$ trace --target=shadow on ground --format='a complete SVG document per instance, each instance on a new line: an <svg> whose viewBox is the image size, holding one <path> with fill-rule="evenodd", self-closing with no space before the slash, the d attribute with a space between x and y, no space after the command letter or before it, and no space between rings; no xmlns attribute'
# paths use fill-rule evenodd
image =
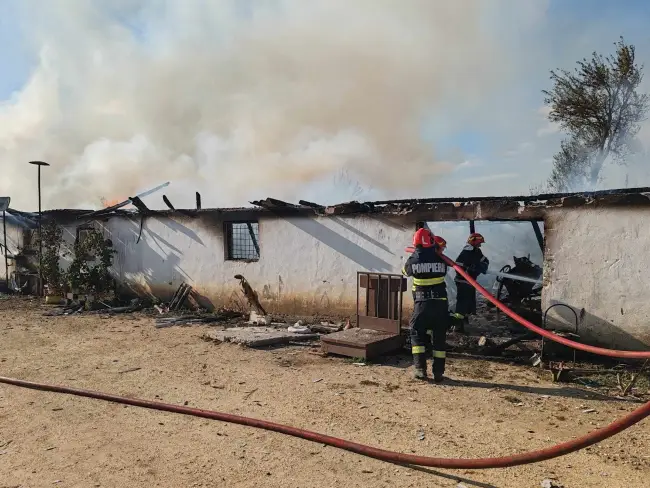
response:
<svg viewBox="0 0 650 488"><path fill-rule="evenodd" d="M644 403L644 401L633 398L619 398L603 394L596 391L582 389L578 387L561 385L555 386L527 386L469 379L454 379L454 359L448 359L448 374L451 380L448 384L449 386L473 388L494 389L507 390L516 392L555 397L588 400L596 400L613 402ZM404 370L404 374L410 377L411 372L406 370L412 365L412 360L409 354L400 354L376 359L368 363L374 366L399 368ZM462 358L461 361L470 361L493 362L487 359ZM458 371L463 375L472 375L466 371ZM429 371L432 365L429 359L428 365ZM438 387L432 383L432 387ZM354 361L348 358L347 361Z"/></svg>
<svg viewBox="0 0 650 488"><path fill-rule="evenodd" d="M469 487L471 486L481 488L500 488L495 485L476 481L466 478L424 467L420 466L391 462L391 464L427 474L441 478L453 481L457 483L462 483Z"/></svg>

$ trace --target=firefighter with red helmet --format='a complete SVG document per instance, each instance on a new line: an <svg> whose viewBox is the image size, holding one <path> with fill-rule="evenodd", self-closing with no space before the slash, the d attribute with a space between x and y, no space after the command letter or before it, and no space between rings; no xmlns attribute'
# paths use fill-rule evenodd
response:
<svg viewBox="0 0 650 488"><path fill-rule="evenodd" d="M445 244L443 239L437 244L433 235L428 229L422 228L417 230L413 237L413 243L414 251L407 260L402 270L403 275L413 278L413 287L414 309L410 321L410 333L413 359L416 379L427 379L427 363L426 348L427 342L433 342L433 363L432 370L435 382L442 382L445 369L446 351L446 335L449 318L447 295L445 280L447 266L440 255L441 251L440 244ZM426 332L432 330L431 336Z"/></svg>
<svg viewBox="0 0 650 488"><path fill-rule="evenodd" d="M471 233L467 241L467 244L456 259L456 263L474 279L487 272L489 264L488 258L484 256L480 247L485 241L484 237L479 233ZM458 273L456 273L455 280L457 291L456 304L454 316L457 324L455 328L458 332L465 333L465 327L469 322L468 316L476 313L476 289L470 284Z"/></svg>
<svg viewBox="0 0 650 488"><path fill-rule="evenodd" d="M434 237L434 244L439 248L440 252L444 252L447 246L446 240L443 237L436 235Z"/></svg>

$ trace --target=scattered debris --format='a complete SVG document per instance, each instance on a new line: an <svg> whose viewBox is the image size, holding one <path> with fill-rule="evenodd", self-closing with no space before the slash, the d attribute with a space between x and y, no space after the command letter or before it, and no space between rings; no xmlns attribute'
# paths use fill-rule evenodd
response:
<svg viewBox="0 0 650 488"><path fill-rule="evenodd" d="M317 383L323 380L323 378L318 378L320 379L313 380L313 383Z"/></svg>
<svg viewBox="0 0 650 488"><path fill-rule="evenodd" d="M293 326L289 326L287 329L289 332L303 334L308 334L312 333L310 327L304 326L302 321L301 320L297 322Z"/></svg>
<svg viewBox="0 0 650 488"><path fill-rule="evenodd" d="M122 374L138 371L142 369L141 367L133 367L135 368L130 368L126 370L120 371L117 373Z"/></svg>
<svg viewBox="0 0 650 488"><path fill-rule="evenodd" d="M243 398L245 400L246 400L253 394L257 391L258 391L258 388L256 388L252 390L248 392L247 392Z"/></svg>
<svg viewBox="0 0 650 488"><path fill-rule="evenodd" d="M421 428L417 433L418 440L421 441L425 440L425 434L423 430Z"/></svg>
<svg viewBox="0 0 650 488"><path fill-rule="evenodd" d="M169 305L169 311L176 310L182 307L185 302L192 291L192 287L189 285L183 282L179 287L172 298Z"/></svg>
<svg viewBox="0 0 650 488"><path fill-rule="evenodd" d="M91 311L87 313L92 314L107 314L111 315L116 314L121 314L132 313L140 311L144 309L144 305L140 301L135 299L130 306L117 307L113 307L106 309Z"/></svg>
<svg viewBox="0 0 650 488"><path fill-rule="evenodd" d="M236 327L218 331L210 331L204 335L204 339L214 341L219 343L226 342L241 344L248 347L259 347L278 344L284 344L296 341L305 341L314 340L319 338L319 334L298 334L283 330L270 327Z"/></svg>
<svg viewBox="0 0 650 488"><path fill-rule="evenodd" d="M518 404L522 403L520 399L514 396L508 395L507 395L503 397L503 399L513 404Z"/></svg>
<svg viewBox="0 0 650 488"><path fill-rule="evenodd" d="M155 325L156 328L163 328L176 326L203 325L217 323L229 322L235 319L239 320L243 318L243 314L239 312L230 310L221 310L212 314L198 314L186 315L175 317L160 317L156 318Z"/></svg>
<svg viewBox="0 0 650 488"><path fill-rule="evenodd" d="M549 479L544 479L540 484L541 488L564 488L562 484L555 480Z"/></svg>
<svg viewBox="0 0 650 488"><path fill-rule="evenodd" d="M587 409L582 410L582 413L595 413L596 411L595 409L591 408Z"/></svg>
<svg viewBox="0 0 650 488"><path fill-rule="evenodd" d="M337 324L331 324L327 322L322 322L319 324L311 324L307 326L311 331L321 333L327 334L337 332L343 330L343 324L335 325Z"/></svg>
<svg viewBox="0 0 650 488"><path fill-rule="evenodd" d="M255 311L251 311L250 314L248 323L254 325L267 325L271 324L272 321L270 317L265 315L263 316L259 314L259 313Z"/></svg>
<svg viewBox="0 0 650 488"><path fill-rule="evenodd" d="M541 356L537 353L535 353L530 359L531 364L536 367L540 366L542 365L542 361Z"/></svg>
<svg viewBox="0 0 650 488"><path fill-rule="evenodd" d="M633 374L631 379L628 384L624 387L622 386L620 373L617 373L617 380L618 386L621 391L623 398L627 395L634 386L639 376L645 369L647 365L649 360L646 359L641 367L637 372Z"/></svg>

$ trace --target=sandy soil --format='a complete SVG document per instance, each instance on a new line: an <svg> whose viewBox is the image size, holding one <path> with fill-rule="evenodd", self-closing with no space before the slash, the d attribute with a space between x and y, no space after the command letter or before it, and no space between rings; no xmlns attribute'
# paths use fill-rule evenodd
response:
<svg viewBox="0 0 650 488"><path fill-rule="evenodd" d="M532 369L482 361L450 360L449 375L463 381L453 386L437 386L412 382L407 359L394 360L378 365L357 366L342 358L320 358L305 347L255 351L228 344L217 345L200 339L206 327L154 329L152 319L144 316L48 318L32 302L3 299L0 303L0 375L42 382L55 383L263 418L398 451L450 457L479 457L509 454L552 445L604 425L634 409L639 404L595 397L593 393L555 385ZM516 468L481 471L439 471L397 466L283 435L240 426L62 395L0 385L0 487L261 487L438 487L526 487L538 487L544 478L555 478L566 487L645 487L650 479L650 421L640 424L595 447L554 460Z"/></svg>

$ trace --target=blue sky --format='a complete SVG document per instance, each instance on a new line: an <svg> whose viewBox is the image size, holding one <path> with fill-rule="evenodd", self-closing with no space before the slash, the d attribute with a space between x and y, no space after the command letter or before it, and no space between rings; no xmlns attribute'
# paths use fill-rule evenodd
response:
<svg viewBox="0 0 650 488"><path fill-rule="evenodd" d="M435 151L436 159L451 164L452 168L413 195L402 185L393 195L369 186L361 197L369 198L431 196L469 196L528 193L530 187L544 181L551 168L550 158L559 145L561 134L544 119L542 89L548 88L548 73L550 68L571 68L579 58L589 56L592 51L608 52L620 35L636 45L639 60L650 62L650 3L639 0L542 0L531 2L502 0L481 3L495 7L483 13L481 18L487 35L495 41L504 59L494 59L495 72L487 73L478 53L466 52L459 46L459 61L445 83L452 87L456 84L470 86L473 92L465 98L461 92L439 101L421 126L421 136ZM85 8L89 3L84 0L52 1L50 9L32 0L0 0L0 99L5 101L5 114L0 104L0 127L12 127L27 120L36 123L38 117L8 110L24 90L34 73L43 66L41 49L46 43L63 50L47 59L47 66L60 74L41 83L59 80L57 103L44 95L21 102L33 110L41 103L57 107L70 96L83 100L97 82L83 67L95 59L105 43L111 43L113 57L122 48L111 29L101 24L116 21L103 8L103 18ZM118 126L108 135L93 127L86 140L75 140L62 150L51 142L43 148L76 161L72 166L60 171L52 185L52 198L62 205L71 205L64 195L88 186L90 181L109 180L101 164L85 157L97 153L97 143L105 136L114 139L119 132L119 148L111 146L110 158L132 157L131 171L147 153L149 158L172 157L163 150L153 149L140 139L141 133ZM167 21L153 6L145 20L136 0L118 0L115 9L122 24L127 25L139 45L157 49L156 56L162 56L175 45L190 39L194 21L197 29L208 29L208 9L203 2L195 1L197 13L170 2L172 12L167 14ZM348 186L315 178L301 188L284 192L280 186L261 186L259 199L268 195L310 199L310 194L321 191L320 201L330 202L348 198ZM0 194L29 181L16 162L15 139L4 144L0 137L0 166L9 167L9 176L0 181ZM182 182L181 166L191 164L175 156L167 167L155 172L156 180L144 179L132 191L145 189L167 180L174 180L183 190L197 182ZM89 119L79 126L64 126L66 111L48 119L48 126L43 129L48 138L72 138L70 131L83 132L95 122ZM94 191L111 200L124 180L140 178L133 173L130 178L117 178ZM251 0L238 9L238 16L252 14ZM614 170L608 186L620 186L621 176ZM215 42L228 42L228 23L224 28ZM632 179L636 185L650 184L643 175ZM88 108L80 101L76 109L86 117ZM644 129L641 135L650 147L650 130ZM130 119L151 116L137 111L130 114ZM451 40L444 50L453 50L459 41ZM32 155L25 141L20 155ZM78 56L60 54L79 48ZM150 128L150 121L140 121L138 127ZM481 93L480 84L486 77L485 93ZM78 188L69 183L75 179L82 182ZM112 102L118 103L103 96L102 103ZM198 171L206 180L213 177ZM93 205L91 196L83 203ZM120 63L119 55L111 62ZM62 11L63 6L75 15Z"/></svg>

